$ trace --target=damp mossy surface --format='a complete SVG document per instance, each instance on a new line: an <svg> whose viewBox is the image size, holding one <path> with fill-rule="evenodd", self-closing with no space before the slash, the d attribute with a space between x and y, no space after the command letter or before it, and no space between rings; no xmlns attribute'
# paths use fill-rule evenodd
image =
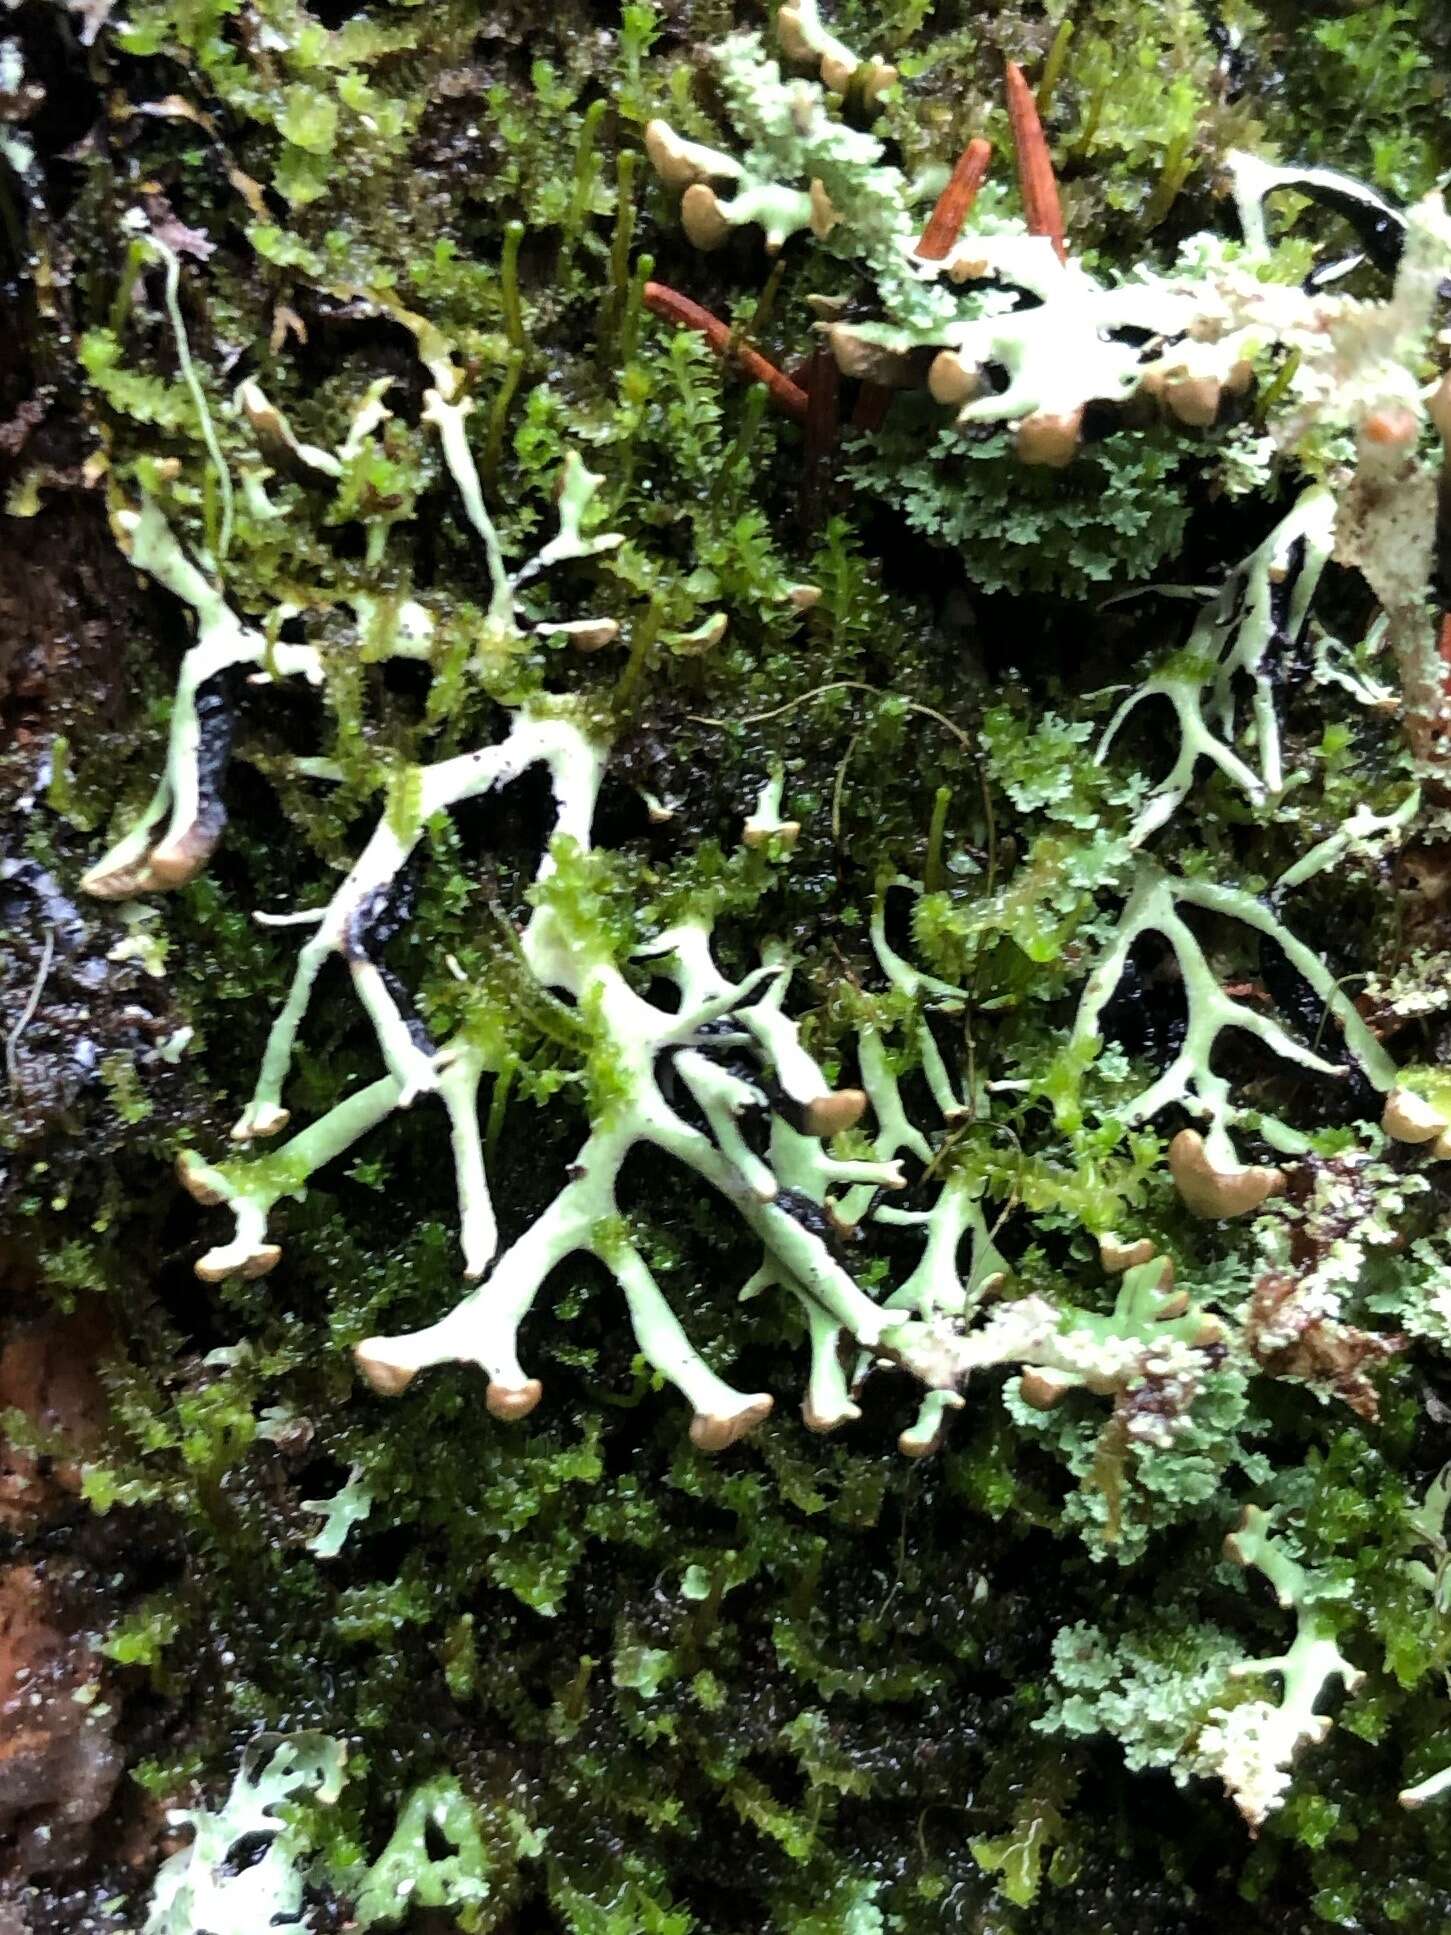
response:
<svg viewBox="0 0 1451 1935"><path fill-rule="evenodd" d="M897 71L878 101L831 85L770 153L840 167L838 224L814 235L805 177L778 255L753 217L705 253L646 151L652 123L757 173L774 20L726 0L554 6L264 0L28 1L0 24L0 212L17 352L0 394L17 650L3 645L9 843L0 896L8 1090L0 1152L3 1258L28 1309L103 1298L114 1330L108 1434L50 1547L88 1572L133 1831L67 1871L10 1878L31 1930L233 1935L156 1874L163 1809L250 1826L293 1925L609 1935L1027 1935L1432 1930L1451 1925L1451 1797L1401 1804L1451 1763L1446 1495L1451 1201L1446 1160L1381 1125L1388 1090L1439 1114L1451 1041L1444 724L1406 670L1445 600L1435 549L1445 306L1404 322L1386 392L1313 393L1315 349L1270 336L1208 422L1088 408L1074 462L1027 465L1012 421L961 427L925 383L940 288L897 290L869 214L922 222L970 136L996 151L969 236L1022 232L1002 65L1020 63L1037 93L1075 266L1104 283L1240 272L1231 154L1339 171L1408 212L1451 170L1451 26L1436 0L1316 10L1265 4L835 5L829 36ZM542 1283L517 1331L528 1387L438 1352L396 1396L368 1388L352 1352L438 1326L461 1300L460 1152L438 1092L395 1105L323 1163L287 1140L234 1145L308 930L254 920L329 907L369 840L395 841L389 899L324 962L286 1061L291 1134L330 1119L424 1039L477 1061L477 1140L505 1258L657 1079L700 1136L715 1120L659 1043L700 988L650 950L679 930L706 932L724 985L692 1066L791 962L778 1020L822 1081L814 1097L752 1036L727 1068L810 1246L876 1305L899 1291L965 1355L923 1402L925 1344L895 1337L870 1375L849 1323L762 1273L764 1211L647 1142L622 1156L608 1211ZM85 896L168 772L186 655L233 623L257 641L216 677L232 735L200 814L207 865ZM1280 194L1260 278L1289 301L1328 263L1327 300L1414 306L1345 208ZM505 740L521 717L601 751L583 839L555 833L581 764L564 757L426 813L428 772ZM1365 424L1412 414L1394 486L1430 529L1422 581L1371 514ZM1190 1127L1225 1175L1279 1177L1243 1215L1204 1214L1165 1156ZM660 288L699 303L818 405L804 415L663 310ZM918 332L899 391L834 367L831 326ZM1213 686L1227 623L1289 583L1314 606ZM620 1293L638 1261L692 1348L683 1403L660 1334ZM773 1406L722 1450L688 1427L720 1384ZM247 1267L195 1276L242 1199L267 1206ZM842 1169L902 1163L900 1192L807 1166L806 1146ZM614 1016L649 1009L663 1032L634 1065ZM222 612L187 595L146 510ZM1446 233L1413 214L1406 252L1431 262ZM1175 782L1185 718L1215 742ZM807 1118L860 1085L873 1107Z"/></svg>

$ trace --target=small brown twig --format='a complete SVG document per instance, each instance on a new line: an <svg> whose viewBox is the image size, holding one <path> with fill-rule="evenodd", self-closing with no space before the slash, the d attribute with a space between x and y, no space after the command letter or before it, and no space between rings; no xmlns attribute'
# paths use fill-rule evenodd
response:
<svg viewBox="0 0 1451 1935"><path fill-rule="evenodd" d="M1017 169L1026 220L1030 233L1049 238L1060 260L1067 261L1064 221L1054 168L1035 98L1019 66L1011 61L1005 64L1006 101L1014 138Z"/></svg>
<svg viewBox="0 0 1451 1935"><path fill-rule="evenodd" d="M921 258L934 261L945 258L958 238L988 173L992 155L991 143L981 137L973 137L964 149L924 228L916 253Z"/></svg>
<svg viewBox="0 0 1451 1935"><path fill-rule="evenodd" d="M803 527L809 535L820 528L831 493L839 430L839 373L834 354L824 345L818 346L810 365L807 413L805 419L805 459L801 511Z"/></svg>
<svg viewBox="0 0 1451 1935"><path fill-rule="evenodd" d="M657 317L700 333L726 365L747 378L764 384L776 406L799 424L807 420L808 394L751 346L737 342L733 345L731 328L700 305L664 284L647 280L643 292L644 305Z"/></svg>
<svg viewBox="0 0 1451 1935"><path fill-rule="evenodd" d="M851 429L860 432L873 432L880 428L885 419L892 395L891 389L865 379L860 385L851 418Z"/></svg>

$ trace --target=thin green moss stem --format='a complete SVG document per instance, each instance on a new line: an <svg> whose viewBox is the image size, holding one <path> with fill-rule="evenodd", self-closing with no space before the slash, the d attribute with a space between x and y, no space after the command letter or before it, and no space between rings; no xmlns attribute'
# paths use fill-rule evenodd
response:
<svg viewBox="0 0 1451 1935"><path fill-rule="evenodd" d="M749 459L762 425L771 396L764 385L752 384L745 395L739 426L727 452L724 467L732 493L738 495L743 486L750 482Z"/></svg>
<svg viewBox="0 0 1451 1935"><path fill-rule="evenodd" d="M608 109L608 102L602 98L591 103L584 116L576 151L573 190L564 223L556 275L562 283L572 264L574 251L589 215L600 166L597 151L598 133Z"/></svg>
<svg viewBox="0 0 1451 1935"><path fill-rule="evenodd" d="M629 658L616 687L615 699L618 707L627 707L631 701L647 663L649 654L658 636L663 618L663 611L658 599L652 597L649 606L634 627Z"/></svg>
<svg viewBox="0 0 1451 1935"><path fill-rule="evenodd" d="M225 559L230 548L234 517L234 503L231 479L216 433L208 402L190 352L190 346L179 302L180 259L176 252L153 236L149 237L150 245L164 263L164 301L173 332L180 371L196 411L201 435L213 467L221 503L220 527L213 549L217 561ZM207 537L212 540L210 520Z"/></svg>
<svg viewBox="0 0 1451 1935"><path fill-rule="evenodd" d="M502 1069L497 1076L491 1096L485 1132L484 1147L486 1167L492 1168L496 1163L499 1144L505 1122L517 1065L510 1060Z"/></svg>
<svg viewBox="0 0 1451 1935"><path fill-rule="evenodd" d="M926 860L924 868L924 887L928 893L939 892L946 882L942 862L942 848L947 815L952 797L952 789L943 784L936 789L928 835Z"/></svg>
<svg viewBox="0 0 1451 1935"><path fill-rule="evenodd" d="M1060 23L1050 49L1036 96L1036 103L1040 117L1047 117L1057 85L1062 75L1074 32L1074 23L1070 16Z"/></svg>
<svg viewBox="0 0 1451 1935"><path fill-rule="evenodd" d="M518 352L527 351L527 346L518 276L518 261L520 248L525 232L525 224L516 220L506 224L500 266L500 289L505 329L511 348Z"/></svg>
<svg viewBox="0 0 1451 1935"><path fill-rule="evenodd" d="M527 359L524 349L514 349L510 353L499 389L491 406L481 471L484 484L491 489L496 482L511 408Z"/></svg>
<svg viewBox="0 0 1451 1935"><path fill-rule="evenodd" d="M637 350L644 289L653 274L655 264L653 255L645 254L638 258L628 292L620 328L619 347L619 359L622 365L632 360Z"/></svg>
<svg viewBox="0 0 1451 1935"><path fill-rule="evenodd" d="M135 239L127 249L108 317L111 334L119 339L123 333L130 313L132 295L145 258L145 244Z"/></svg>
<svg viewBox="0 0 1451 1935"><path fill-rule="evenodd" d="M777 260L771 270L750 315L734 324L723 360L729 366L742 342L755 342L770 320L786 267L785 257Z"/></svg>
<svg viewBox="0 0 1451 1935"><path fill-rule="evenodd" d="M1097 87L1089 100L1082 125L1073 149L1073 160L1079 163L1088 156L1095 141L1108 95L1107 84Z"/></svg>
<svg viewBox="0 0 1451 1935"><path fill-rule="evenodd" d="M1192 132L1184 131L1174 137L1167 149L1156 185L1145 212L1144 221L1147 228L1153 229L1167 217L1185 184L1192 168Z"/></svg>
<svg viewBox="0 0 1451 1935"><path fill-rule="evenodd" d="M1256 406L1255 415L1256 422L1261 425L1265 424L1280 401L1288 392L1299 369L1302 359L1302 351L1296 346L1285 356L1274 376L1261 393Z"/></svg>
<svg viewBox="0 0 1451 1935"><path fill-rule="evenodd" d="M629 253L634 233L636 217L634 190L640 155L635 150L625 149L617 157L616 189L617 193L616 220L611 250L609 281L601 305L598 333L601 352L606 353L616 335L629 301L630 289Z"/></svg>

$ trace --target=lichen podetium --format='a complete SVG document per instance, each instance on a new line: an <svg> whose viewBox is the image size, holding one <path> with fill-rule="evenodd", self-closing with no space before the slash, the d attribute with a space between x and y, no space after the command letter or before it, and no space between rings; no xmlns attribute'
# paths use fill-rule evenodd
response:
<svg viewBox="0 0 1451 1935"><path fill-rule="evenodd" d="M0 133L35 382L10 405L11 521L85 532L115 689L53 671L9 754L19 861L6 863L7 1193L18 1279L35 1298L106 1311L105 1434L67 1461L59 1403L15 1409L21 1475L51 1460L75 1509L44 1547L97 1636L88 1692L125 1807L179 1809L163 1863L78 1843L20 1876L31 1925L189 1935L383 1927L718 1935L1394 1930L1451 1927L1447 1381L1451 1334L1451 917L1444 513L1451 467L1448 23L1432 0L1327 11L1123 0L988 8L835 2L507 10L138 0L29 10L0 50Z"/></svg>

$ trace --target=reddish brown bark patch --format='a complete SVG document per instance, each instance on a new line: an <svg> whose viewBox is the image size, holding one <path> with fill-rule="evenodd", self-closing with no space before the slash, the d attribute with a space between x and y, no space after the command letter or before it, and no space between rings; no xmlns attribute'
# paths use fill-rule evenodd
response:
<svg viewBox="0 0 1451 1935"><path fill-rule="evenodd" d="M68 1623L54 1608L40 1568L18 1564L0 1575L0 1840L13 1840L13 1870L21 1876L62 1871L84 1858L91 1826L108 1808L122 1768L122 1756L111 1736L118 1709L102 1695L95 1657L86 1638L65 1630Z"/></svg>
<svg viewBox="0 0 1451 1935"><path fill-rule="evenodd" d="M0 1434L0 1525L19 1533L31 1531L52 1518L81 1488L81 1462L99 1443L106 1416L106 1398L97 1369L113 1342L102 1306L89 1301L72 1314L51 1313L15 1329L0 1350L0 1412L19 1411L33 1431L55 1448L39 1451Z"/></svg>

